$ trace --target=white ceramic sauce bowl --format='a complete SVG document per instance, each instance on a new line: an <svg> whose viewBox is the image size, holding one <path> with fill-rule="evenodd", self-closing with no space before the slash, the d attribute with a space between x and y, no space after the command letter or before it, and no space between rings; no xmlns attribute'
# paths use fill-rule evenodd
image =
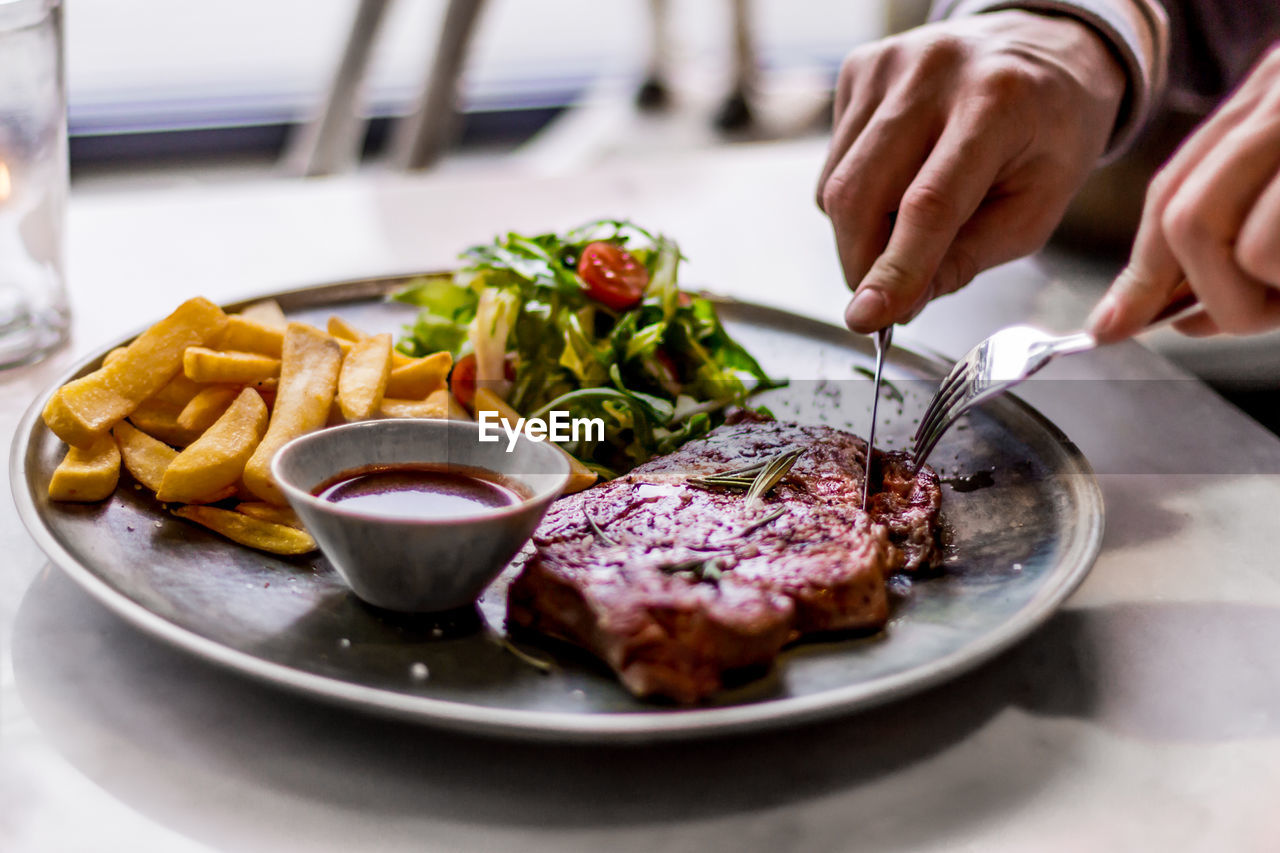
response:
<svg viewBox="0 0 1280 853"><path fill-rule="evenodd" d="M359 598L377 607L404 612L431 612L464 606L474 601L528 540L550 504L561 494L570 473L567 461L555 446L520 435L509 452L506 435L496 442L481 442L478 424L464 420L388 419L337 426L301 436L282 447L273 459L272 470L287 498L327 558ZM345 472L376 466L414 465L426 463L486 469L517 485L523 493L515 504L478 508L474 514L433 518L409 518L358 510L312 495L312 491Z"/></svg>

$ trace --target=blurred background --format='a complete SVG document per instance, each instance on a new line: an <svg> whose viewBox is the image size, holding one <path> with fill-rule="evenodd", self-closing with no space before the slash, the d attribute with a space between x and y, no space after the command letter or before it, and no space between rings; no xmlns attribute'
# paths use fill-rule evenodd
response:
<svg viewBox="0 0 1280 853"><path fill-rule="evenodd" d="M381 11L355 98L355 111L369 123L358 131L356 168L386 167L393 118L411 113L428 77L450 4L444 0L407 0L362 4L357 0L116 0L101 4L70 1L65 12L73 186L80 192L159 181L223 181L292 171L280 162L324 106L360 12ZM842 58L852 45L884 33L892 5L874 0L756 0L749 9L756 67L753 123L719 132L713 121L732 85L735 48L731 0L671 0L665 4L668 110L633 111L634 96L652 70L655 5L649 0L538 0L452 4L478 7L457 80L460 121L446 134L450 149L441 166L456 169L487 155L525 152L584 163L594 158L737 141L823 133L828 114L828 94Z"/></svg>
<svg viewBox="0 0 1280 853"><path fill-rule="evenodd" d="M66 1L66 38L72 190L79 195L169 186L267 180L292 181L323 174L456 173L471 170L550 174L586 169L614 158L646 158L724 146L807 139L820 147L829 133L831 92L842 59L853 46L923 22L928 0L326 0L113 0L106 2ZM1058 233L1053 250L1073 268L1084 263L1092 301L1125 257L1147 178L1191 124L1172 128L1153 127L1151 143L1092 178ZM1201 377L1275 431L1280 431L1280 333L1249 339L1191 340L1166 329L1146 336L1147 343Z"/></svg>

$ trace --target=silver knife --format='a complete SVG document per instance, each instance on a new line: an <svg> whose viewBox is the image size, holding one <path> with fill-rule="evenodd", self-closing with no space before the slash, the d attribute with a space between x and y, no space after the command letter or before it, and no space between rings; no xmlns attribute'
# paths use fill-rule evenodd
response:
<svg viewBox="0 0 1280 853"><path fill-rule="evenodd" d="M867 439L867 446L862 499L862 509L866 512L873 475L873 465L878 405L882 380L885 355L891 345L893 329L892 324L878 331L875 338L876 354L876 362L874 380L874 393L871 414L871 421Z"/></svg>

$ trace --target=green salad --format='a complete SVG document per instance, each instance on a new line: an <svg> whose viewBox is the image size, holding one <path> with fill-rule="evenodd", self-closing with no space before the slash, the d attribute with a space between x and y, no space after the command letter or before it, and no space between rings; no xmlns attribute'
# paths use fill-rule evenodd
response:
<svg viewBox="0 0 1280 853"><path fill-rule="evenodd" d="M562 448L608 479L705 433L723 422L726 410L758 392L779 386L724 329L710 300L678 289L678 271L682 256L675 241L626 221L600 220L560 234L523 235L511 233L463 252L464 266L454 273L419 277L393 296L422 310L396 348L412 357L448 349L455 358L449 388L469 409L476 387L489 387L524 417L545 417L552 411L567 411L571 417L601 418L605 424L604 440L561 443Z"/></svg>

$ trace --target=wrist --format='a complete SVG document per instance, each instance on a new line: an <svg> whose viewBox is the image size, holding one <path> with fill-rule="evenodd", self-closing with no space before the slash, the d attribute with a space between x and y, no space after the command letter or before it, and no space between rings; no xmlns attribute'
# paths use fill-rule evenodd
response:
<svg viewBox="0 0 1280 853"><path fill-rule="evenodd" d="M934 0L932 20L974 18L1015 10L1030 14L1070 19L1091 30L1092 40L1085 42L1090 53L1100 44L1110 55L1111 63L1095 62L1094 67L1107 69L1103 76L1112 78L1117 64L1123 76L1122 89L1116 100L1116 119L1103 161L1113 159L1126 149L1141 130L1164 87L1169 49L1169 22L1159 0Z"/></svg>

